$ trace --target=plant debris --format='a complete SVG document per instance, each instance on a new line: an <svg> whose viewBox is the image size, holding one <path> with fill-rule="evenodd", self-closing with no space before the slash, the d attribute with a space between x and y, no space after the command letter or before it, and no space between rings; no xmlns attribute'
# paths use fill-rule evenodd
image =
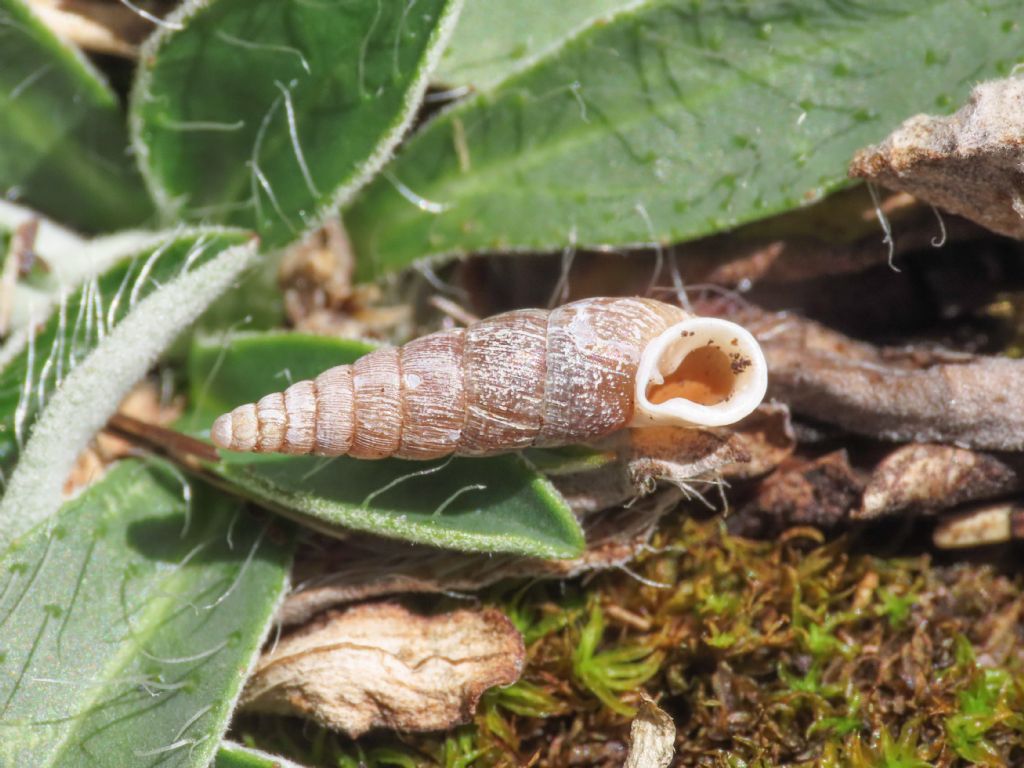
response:
<svg viewBox="0 0 1024 768"><path fill-rule="evenodd" d="M672 718L664 712L648 697L643 697L636 716L633 721L630 731L630 750L623 768L667 768L672 761L676 731Z"/></svg>
<svg viewBox="0 0 1024 768"><path fill-rule="evenodd" d="M84 488L102 476L106 469L118 459L137 454L140 449L133 441L102 431L79 456L75 465L65 482L63 493L68 496ZM170 424L182 415L183 405L181 398L167 398L155 381L146 378L130 391L119 406L118 413L157 427Z"/></svg>
<svg viewBox="0 0 1024 768"><path fill-rule="evenodd" d="M1017 405L1024 401L1024 360L966 354L924 347L882 348L855 340L791 313L767 313L750 306L738 307L717 302L708 306L744 323L759 338L771 369L769 395L787 404L795 413L840 426L850 432L890 441L950 443L967 448L1013 451L1024 450L1024 410Z"/></svg>
<svg viewBox="0 0 1024 768"><path fill-rule="evenodd" d="M1024 163L1024 76L978 84L965 106L949 118L918 115L907 120L880 145L862 150L855 157L850 168L851 176L868 179L890 188L904 191L941 208L971 219L997 233L1020 239L1024 238L1024 189L1020 180Z"/></svg>
<svg viewBox="0 0 1024 768"><path fill-rule="evenodd" d="M955 549L1005 543L1017 539L1024 539L1024 508L1018 502L1001 502L976 506L972 509L943 518L936 527L933 533L933 541L936 547L944 549Z"/></svg>
<svg viewBox="0 0 1024 768"><path fill-rule="evenodd" d="M837 450L812 460L794 460L781 467L758 484L753 497L729 522L732 530L750 535L767 531L781 531L790 526L810 525L825 529L831 529L848 518L850 511L857 507L865 481L862 474L851 467L846 450ZM757 529L750 528L756 520Z"/></svg>
<svg viewBox="0 0 1024 768"><path fill-rule="evenodd" d="M860 507L853 515L858 518L868 519L903 511L916 514L940 511L968 502L1011 494L1024 488L1024 456L1012 453L992 453L973 451L948 445L926 444L910 444L897 449L884 458L874 470L863 494Z"/></svg>
<svg viewBox="0 0 1024 768"><path fill-rule="evenodd" d="M283 638L261 658L243 693L241 705L250 711L300 715L357 737L378 725L401 731L443 730L469 721L482 694L492 686L513 684L521 674L524 656L523 638L502 612L491 608L480 611L461 610L435 616L421 616L391 602L357 606L343 612L332 612Z"/></svg>
<svg viewBox="0 0 1024 768"><path fill-rule="evenodd" d="M718 470L722 477L732 480L746 479L765 475L774 470L792 456L797 446L797 440L787 406L776 403L765 403L744 419L730 428L728 440L737 455L743 456L743 460L721 466Z"/></svg>
<svg viewBox="0 0 1024 768"><path fill-rule="evenodd" d="M707 767L748 765L839 766L1018 764L1024 701L1024 578L1000 575L992 566L975 564L935 565L928 556L886 558L864 553L850 537L823 543L806 529L794 529L772 541L755 541L729 535L720 520L690 521L666 524L629 572L608 572L591 577L584 592L577 583L510 583L485 594L486 602L508 613L525 638L528 659L519 683L485 693L472 724L446 735L381 734L351 742L327 732L299 737L301 725L278 718L244 718L237 729L268 749L301 759L308 743L323 743L342 765L346 755L372 768L399 758L409 765L448 766L458 757L475 766L622 766L632 721L646 691L660 694L659 706L677 722L675 765Z"/></svg>
<svg viewBox="0 0 1024 768"><path fill-rule="evenodd" d="M409 319L410 313L408 306L380 307L381 289L375 284L353 285L354 258L348 236L340 220L335 216L285 252L278 269L278 282L283 293L286 314L291 324L299 331L351 338L381 338Z"/></svg>

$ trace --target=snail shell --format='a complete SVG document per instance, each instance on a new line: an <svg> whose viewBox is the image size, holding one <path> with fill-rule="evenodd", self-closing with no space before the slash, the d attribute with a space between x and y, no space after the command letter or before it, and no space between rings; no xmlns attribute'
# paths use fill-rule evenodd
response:
<svg viewBox="0 0 1024 768"><path fill-rule="evenodd" d="M722 319L694 317L675 306L644 298L594 298L574 302L552 310L527 309L500 314L466 327L427 335L398 348L381 348L348 365L333 367L311 381L303 381L217 418L210 433L215 445L230 450L379 458L430 459L451 454L485 456L536 446L557 446L587 442L623 428L662 425L716 427L738 421L759 405L767 387L766 362L754 337L742 327Z"/></svg>

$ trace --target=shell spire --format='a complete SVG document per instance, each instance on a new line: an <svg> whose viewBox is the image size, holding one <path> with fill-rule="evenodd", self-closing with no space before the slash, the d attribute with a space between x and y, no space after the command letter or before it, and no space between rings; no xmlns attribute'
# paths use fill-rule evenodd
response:
<svg viewBox="0 0 1024 768"><path fill-rule="evenodd" d="M218 417L210 432L217 446L230 450L381 458L430 459L453 454L483 457L533 446L557 446L591 441L620 429L670 425L696 427L722 426L742 419L762 402L767 386L767 365L755 338L742 327L723 319L694 317L675 306L643 298L595 298L575 302L550 310L516 310L485 319L465 328L430 334L398 348L381 348L348 365L331 368L313 380L300 382Z"/></svg>

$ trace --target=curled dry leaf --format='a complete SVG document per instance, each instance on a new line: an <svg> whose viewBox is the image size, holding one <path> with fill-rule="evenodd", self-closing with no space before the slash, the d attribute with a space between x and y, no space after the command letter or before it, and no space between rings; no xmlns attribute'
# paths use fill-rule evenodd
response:
<svg viewBox="0 0 1024 768"><path fill-rule="evenodd" d="M1024 539L1024 506L1015 502L1003 502L991 504L981 505L974 508L942 519L933 532L933 541L936 546L943 549L957 549L1004 543L1017 539Z"/></svg>
<svg viewBox="0 0 1024 768"><path fill-rule="evenodd" d="M674 745L676 729L671 717L663 711L648 696L643 696L638 711L631 725L630 735L631 745L623 768L666 768L671 762L674 755Z"/></svg>
<svg viewBox="0 0 1024 768"><path fill-rule="evenodd" d="M1012 451L1024 450L1024 410L1018 406L1024 399L1024 360L970 355L930 348L881 348L851 339L806 319L787 313L767 313L750 306L739 307L718 302L717 309L751 330L760 341L771 372L769 395L787 404L795 413L837 425L853 433L899 442L950 443L973 449ZM711 311L710 301L701 311Z"/></svg>
<svg viewBox="0 0 1024 768"><path fill-rule="evenodd" d="M853 516L864 519L878 517L905 510L918 513L948 509L967 502L1006 495L1024 489L1024 456L1011 453L993 453L973 451L953 446L932 444L912 444L896 449L876 466L865 488L860 507Z"/></svg>
<svg viewBox="0 0 1024 768"><path fill-rule="evenodd" d="M437 616L422 616L393 603L360 605L343 612L333 612L287 636L261 658L242 696L242 706L251 711L304 717L356 737L375 727L416 732L447 729L470 720L483 693L493 686L510 684L519 679L526 656L522 638L506 615L492 608L479 611L461 610Z"/></svg>
<svg viewBox="0 0 1024 768"><path fill-rule="evenodd" d="M294 577L297 587L281 606L276 620L286 626L300 624L329 608L351 602L400 593L474 592L504 579L515 578L572 578L591 571L620 567L631 561L648 542L662 516L678 505L682 493L670 487L625 509L614 509L588 516L583 522L588 546L582 556L571 560L558 560L453 552L366 536L354 535L343 541L315 538L297 555Z"/></svg>
<svg viewBox="0 0 1024 768"><path fill-rule="evenodd" d="M904 191L941 208L967 217L995 232L1024 239L1024 189L1021 184L1024 165L1024 76L978 84L965 106L949 118L920 115L910 118L878 146L866 148L855 156L850 169L850 175L875 181L887 187Z"/></svg>

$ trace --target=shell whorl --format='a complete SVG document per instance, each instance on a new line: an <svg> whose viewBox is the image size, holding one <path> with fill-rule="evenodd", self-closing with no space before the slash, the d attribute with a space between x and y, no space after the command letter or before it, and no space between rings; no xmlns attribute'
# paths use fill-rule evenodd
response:
<svg viewBox="0 0 1024 768"><path fill-rule="evenodd" d="M729 423L754 409L764 395L765 363L756 343L746 331L726 321L694 318L679 308L646 298L598 298L579 301L551 310L518 310L491 317L468 327L431 334L400 347L378 349L350 365L340 366L219 417L210 431L214 444L231 450L383 458L429 459L453 454L482 456L512 451L531 446L556 446L590 441L627 426L674 423L688 425ZM678 369L698 378L725 375L727 391L719 402L692 401L674 371ZM726 369L713 360L704 346L721 350ZM658 396L658 389L685 394L665 401ZM660 344L656 357L649 351Z"/></svg>

